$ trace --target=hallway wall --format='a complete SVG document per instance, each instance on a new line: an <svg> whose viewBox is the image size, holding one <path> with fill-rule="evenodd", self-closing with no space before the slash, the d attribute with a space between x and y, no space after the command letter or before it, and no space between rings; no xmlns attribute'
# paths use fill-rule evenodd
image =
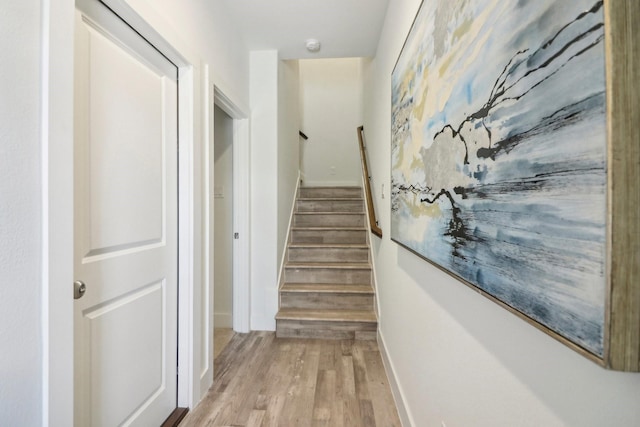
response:
<svg viewBox="0 0 640 427"><path fill-rule="evenodd" d="M300 165L299 160L299 151L300 145L298 133L299 129L299 62L295 60L280 60L278 66L278 236L277 246L278 248L277 259L279 263L282 258L288 233L292 207L294 202Z"/></svg>
<svg viewBox="0 0 640 427"><path fill-rule="evenodd" d="M356 130L362 123L362 58L342 58L338 59L322 59L300 60L300 69L301 129L310 139L301 142L302 156L303 185L361 185L362 176Z"/></svg>
<svg viewBox="0 0 640 427"><path fill-rule="evenodd" d="M224 2L200 0L125 0L162 33L171 33L176 40L181 40L195 56L199 56L205 63L211 66L214 76L214 84L221 89L223 93L233 101L243 107L249 106L249 54L244 39L227 10Z"/></svg>
<svg viewBox="0 0 640 427"><path fill-rule="evenodd" d="M382 198L379 186L384 182L388 190L390 181L391 73L398 55L420 4L420 0L398 0L390 3L376 57L365 65L364 116L371 172L376 183L376 207L385 238L372 237L377 274L380 308L380 332L389 355L411 424L418 426L478 426L640 426L640 374L612 372L604 370L390 240L390 206L388 197Z"/></svg>
<svg viewBox="0 0 640 427"><path fill-rule="evenodd" d="M0 337L2 344L0 355L0 425L39 425L42 414L42 352L41 301L42 297L41 280L41 192L40 173L41 161L40 144L41 40L41 6L39 2L13 1L3 5L0 11L0 48L3 53L3 70L0 82Z"/></svg>
<svg viewBox="0 0 640 427"><path fill-rule="evenodd" d="M251 51L250 58L251 68L250 83L252 119L251 124L251 191L252 195L251 216L251 330L275 330L275 317L278 307L278 278L297 181L299 164L297 151L298 137L297 103L298 97L297 62L280 61L276 50Z"/></svg>

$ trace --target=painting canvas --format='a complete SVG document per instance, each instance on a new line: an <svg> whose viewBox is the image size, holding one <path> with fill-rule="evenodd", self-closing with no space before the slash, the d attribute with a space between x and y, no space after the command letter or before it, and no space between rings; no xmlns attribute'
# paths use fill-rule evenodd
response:
<svg viewBox="0 0 640 427"><path fill-rule="evenodd" d="M603 2L591 0L435 0L422 3L392 74L391 236L393 240L564 339L599 357L603 355L605 318L607 169L604 23Z"/></svg>

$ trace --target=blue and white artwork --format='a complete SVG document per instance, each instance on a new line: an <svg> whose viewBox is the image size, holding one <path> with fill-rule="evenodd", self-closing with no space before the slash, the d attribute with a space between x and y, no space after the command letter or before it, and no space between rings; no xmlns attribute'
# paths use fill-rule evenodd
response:
<svg viewBox="0 0 640 427"><path fill-rule="evenodd" d="M392 239L529 318L597 356L603 356L606 280L605 272L607 184L604 23L603 2L591 0L436 0L423 2L392 74L391 225Z"/></svg>

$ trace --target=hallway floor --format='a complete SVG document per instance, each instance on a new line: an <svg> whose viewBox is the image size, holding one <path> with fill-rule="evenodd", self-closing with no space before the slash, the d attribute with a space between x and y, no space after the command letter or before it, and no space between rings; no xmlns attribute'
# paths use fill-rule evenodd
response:
<svg viewBox="0 0 640 427"><path fill-rule="evenodd" d="M234 334L229 343L215 360L214 367L215 375L214 384L199 406L190 413L179 426L284 426L288 427L319 426L339 427L400 426L398 417L376 341L350 341L295 339L276 339L274 332L253 332L248 334Z"/></svg>

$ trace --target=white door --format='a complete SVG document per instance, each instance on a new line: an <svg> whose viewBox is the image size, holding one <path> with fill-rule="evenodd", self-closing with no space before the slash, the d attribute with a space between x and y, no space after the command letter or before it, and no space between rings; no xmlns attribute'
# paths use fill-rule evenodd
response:
<svg viewBox="0 0 640 427"><path fill-rule="evenodd" d="M177 68L97 0L79 2L76 17L75 66L75 190L75 279L86 283L86 293L75 301L75 422L76 426L160 425L177 406Z"/></svg>

